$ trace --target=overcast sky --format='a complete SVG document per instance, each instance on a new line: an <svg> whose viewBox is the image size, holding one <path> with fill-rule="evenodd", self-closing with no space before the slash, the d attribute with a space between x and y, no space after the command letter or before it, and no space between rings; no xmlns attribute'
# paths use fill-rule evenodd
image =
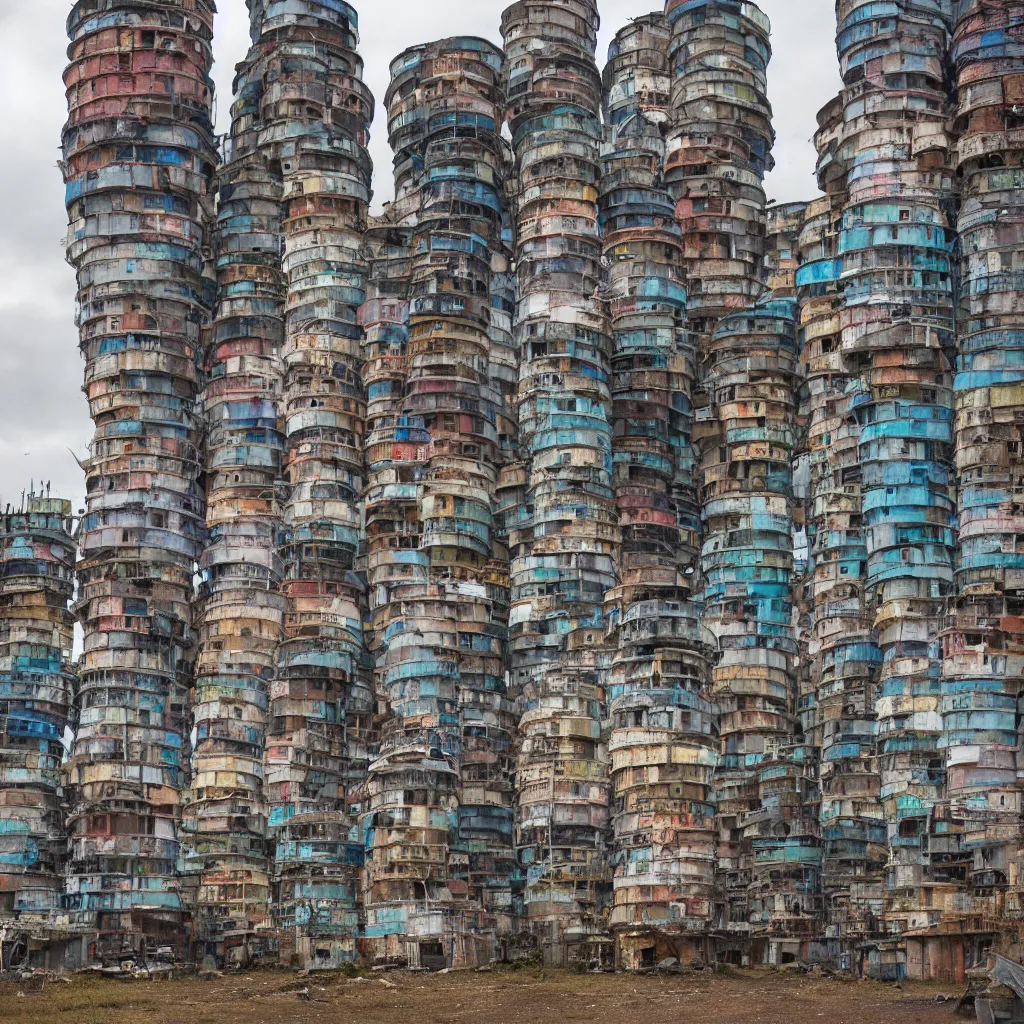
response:
<svg viewBox="0 0 1024 1024"><path fill-rule="evenodd" d="M0 505L18 501L31 480L50 479L56 492L82 506L85 482L71 452L84 459L91 430L85 398L81 392L82 366L73 319L74 275L62 256L66 227L62 181L58 167L60 134L66 111L61 75L66 59L65 18L72 4L67 0L0 0L0 194L3 198L0 226ZM774 56L769 81L778 137L775 153L778 167L767 181L768 196L782 202L809 198L818 193L813 180L815 114L840 88L834 46L834 8L832 0L760 0L772 20ZM387 85L389 60L408 46L455 34L480 35L500 44L500 15L506 0L354 0L361 17L361 51L366 63L368 84L380 103ZM218 0L215 79L218 91L218 131L227 130L234 63L242 58L248 46L248 23L244 0ZM603 68L609 39L630 18L647 13L657 5L649 0L601 0L602 28L598 57ZM384 112L378 104L371 149L375 165L375 207L391 196L391 162Z"/></svg>

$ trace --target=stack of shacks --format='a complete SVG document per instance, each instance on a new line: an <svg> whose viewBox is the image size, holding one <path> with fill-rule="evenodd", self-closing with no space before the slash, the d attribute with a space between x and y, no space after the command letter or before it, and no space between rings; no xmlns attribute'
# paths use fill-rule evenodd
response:
<svg viewBox="0 0 1024 1024"><path fill-rule="evenodd" d="M79 0L68 18L70 64L65 74L69 113L63 139L69 217L68 258L77 271L80 340L86 367L85 387L95 428L87 470L87 512L81 522L78 609L85 636L80 668L80 725L68 767L73 808L68 824L72 845L68 900L72 926L88 938L88 958L118 961L163 948L167 955L185 956L186 916L178 875L181 805L188 764L188 696L193 648L191 609L193 568L202 551L205 508L200 476L201 426L198 404L201 332L210 315L212 284L202 276L210 182L216 163L210 123L213 3L203 0Z"/></svg>
<svg viewBox="0 0 1024 1024"><path fill-rule="evenodd" d="M973 915L966 925L943 913L930 931L971 932L965 960L974 963L990 932L1012 919L1018 932L1022 921L1021 804L1018 709L1024 672L1024 556L1017 539L1024 531L1021 415L1024 372L1024 136L1021 132L1024 96L1024 6L1020 2L963 0L955 4L954 57L959 99L955 126L962 195L958 227L960 238L960 290L957 373L954 380L956 457L960 532L955 596L944 624L941 706L950 830L961 842L960 849L949 839L931 855L970 902L945 909L970 910ZM921 939L931 960L947 938Z"/></svg>
<svg viewBox="0 0 1024 1024"><path fill-rule="evenodd" d="M385 659L388 636L380 624L389 607L401 607L403 594L417 595L427 585L428 569L420 553L416 493L417 453L423 443L422 428L409 423L402 414L406 379L409 307L408 294L412 261L409 239L418 208L418 190L407 186L380 218L371 219L366 235L369 271L366 300L359 313L364 333L364 378L367 394L365 462L368 482L364 494L367 576L371 617L367 638L374 664L374 688L380 722L389 712ZM371 958L405 957L408 920L406 893L416 888L401 884L399 850L388 837L400 819L411 822L410 809L404 806L406 779L419 787L425 799L425 777L415 768L396 767L393 786L387 780L390 744L386 739L370 766L362 831L367 860L365 874L365 926L360 951ZM425 887L429 869L412 864L415 880ZM399 149L396 153L396 169L412 160ZM401 755L405 743L398 737L395 752ZM399 183L407 181L407 171L396 175ZM418 748L410 747L410 762L414 762Z"/></svg>
<svg viewBox="0 0 1024 1024"><path fill-rule="evenodd" d="M490 340L492 384L501 392L505 407L505 434L498 433L504 456L496 485L493 525L495 544L504 546L510 557L505 565L509 604L505 611L506 628L509 622L511 599L511 558L510 537L525 498L528 467L519 448L518 405L519 375L519 352L513 328L516 309L517 281L513 258L513 225L515 217L510 174L512 159L511 149L506 141L505 199L501 248L492 247L491 311ZM514 936L503 948L510 958L534 952L533 939L522 927L525 910L525 874L515 852L516 769L519 737L519 706L512 688L506 685L506 694L514 708L515 724L508 737L509 745L506 751L492 744L486 760L497 759L487 771L492 787L497 777L507 789L512 827L512 857L508 889ZM512 646L506 632L506 681L511 666Z"/></svg>
<svg viewBox="0 0 1024 1024"><path fill-rule="evenodd" d="M801 765L803 814L811 819L807 825L820 840L820 791L818 781L817 686L809 653L813 623L813 612L810 590L807 522L810 473L808 441L806 368L802 356L802 333L799 300L796 311L798 349L800 354L797 403L795 411L796 431L793 455L793 498L790 507L793 523L794 580L793 589L793 622L798 648L796 665L796 742L791 754ZM798 299L796 275L801 263L800 239L811 203L795 202L780 205L768 204L764 269L766 285L775 299ZM824 936L820 902L815 921L819 937ZM819 864L818 897L822 896Z"/></svg>
<svg viewBox="0 0 1024 1024"><path fill-rule="evenodd" d="M730 516L737 515L724 491L708 479L722 473L726 486L730 472L719 450L720 426L714 403L712 340L721 317L746 309L762 292L766 218L763 176L772 165L770 153L774 137L766 91L770 25L756 5L734 0L669 0L665 9L671 25L672 116L665 173L683 235L691 324L696 333L701 381L694 436L703 459L704 491L701 510L704 532L703 569L717 574L705 596L711 602L702 620L720 642L728 627L728 612L715 596L725 597L726 556L709 555L712 534L727 529ZM746 903L751 864L741 855L742 815L751 807L752 766L740 755L720 765L715 774L719 886L715 926L737 939L737 956L749 931ZM736 697L729 697L729 658L715 673L716 712L740 699L742 680L737 681ZM720 742L720 752L727 753L726 745L734 739ZM720 504L704 504L709 496Z"/></svg>
<svg viewBox="0 0 1024 1024"><path fill-rule="evenodd" d="M347 5L250 3L253 46L236 79L232 129L220 177L218 251L219 307L207 361L209 543L203 559L203 647L198 670L192 862L202 871L197 932L204 952L236 963L276 951L306 966L331 966L355 958L360 921L361 839L351 805L365 776L372 705L362 634L363 586L354 573L360 543L364 408L358 316L365 289L362 237L370 195L370 161L365 149L373 102L361 81L355 13Z"/></svg>
<svg viewBox="0 0 1024 1024"><path fill-rule="evenodd" d="M512 676L522 711L516 784L518 803L515 840L525 880L525 923L552 963L602 961L613 955L606 924L610 892L609 837L609 763L603 727L605 689L613 650L604 644L604 593L616 585L617 519L612 477L611 330L602 293L602 253L597 208L601 137L601 80L594 59L599 18L594 0L521 0L502 13L509 118L516 161L518 299L514 331L521 358L519 403L521 455L525 465L522 500L509 528L512 557Z"/></svg>
<svg viewBox="0 0 1024 1024"><path fill-rule="evenodd" d="M809 651L813 622L808 573L807 508L809 473L805 366L801 358L799 365L795 445L792 457L793 497L790 507L793 523L794 578L793 589L793 625L798 646L798 654L794 667L796 675L796 728L795 743L790 756L800 762L801 771L795 776L804 780L800 786L805 824L820 841L820 791L818 786L816 688ZM797 299L796 274L800 264L800 237L808 212L808 202L780 204L768 203L764 266L765 282L773 297L779 299ZM817 882L819 902L815 926L819 937L823 936L821 905L822 889L819 863ZM796 311L798 348L802 351L798 302Z"/></svg>
<svg viewBox="0 0 1024 1024"><path fill-rule="evenodd" d="M805 529L807 486L806 427L801 400L805 381L800 355L799 318L795 276L799 261L799 238L807 211L805 202L768 207L765 273L772 301L785 304L787 321L784 330L787 348L791 329L798 363L791 378L785 368L789 356L773 352L765 361L748 359L743 372L747 387L763 398L770 380L783 387L777 394L794 404L785 421L792 423L791 476L788 511L793 562L788 588L772 583L776 599L790 603L790 629L783 634L789 661L787 669L792 730L762 761L758 770L758 805L745 824L745 841L752 844L752 880L748 895L749 922L756 947L751 950L752 958L779 964L787 959L818 960L824 934L819 783L813 718L807 718L817 699L808 653L808 607L805 603L807 557Z"/></svg>
<svg viewBox="0 0 1024 1024"><path fill-rule="evenodd" d="M502 137L503 159L502 177L493 183L501 199L501 234L489 242L491 272L488 375L491 387L502 404L495 410L501 457L494 493L492 520L493 550L489 591L497 605L491 617L503 627L504 657L502 684L481 702L485 707L470 713L468 701L462 701L463 749L463 804L471 806L466 783L475 777L486 781L489 809L486 813L493 823L484 842L484 855L470 859L471 886L485 885L489 891L483 905L498 915L503 954L513 958L516 954L515 935L521 933L523 879L514 849L516 739L519 727L519 707L508 684L511 653L508 634L511 598L510 512L514 516L522 490L523 467L519 459L518 393L519 379L519 356L513 329L518 284L513 263L513 213L508 191L513 158L509 142Z"/></svg>
<svg viewBox="0 0 1024 1024"><path fill-rule="evenodd" d="M8 944L21 929L46 938L58 924L62 902L67 846L62 771L65 733L73 726L77 679L71 661L74 622L68 607L74 587L75 544L72 538L71 503L48 495L48 486L45 494L31 491L15 511L9 506L0 518L0 930L7 929ZM0 958L0 971L13 967L10 954Z"/></svg>
<svg viewBox="0 0 1024 1024"><path fill-rule="evenodd" d="M280 262L281 181L261 153L261 105L269 42L260 42L263 6L251 4L254 45L237 72L230 136L224 142L219 172L216 247L217 309L205 354L206 381L202 398L206 424L207 542L200 561L200 643L192 711L195 730L192 783L185 815L186 863L198 882L194 929L197 956L242 964L269 950L255 932L269 927L270 874L264 768L269 692L282 631L285 602L281 589L283 570L276 550L281 526L281 477L285 442L280 427L284 283Z"/></svg>
<svg viewBox="0 0 1024 1024"><path fill-rule="evenodd" d="M849 383L858 373L857 359L847 361L841 345L842 271L839 248L849 155L839 148L843 106L838 98L820 111L817 137L819 185L826 195L808 205L800 238L801 262L796 278L800 309L803 370L806 376L803 414L807 421L808 483L807 517L811 679L816 682L813 718L808 731L818 755L827 949L830 959L850 967L853 946L877 932L887 854L885 821L880 800L880 782L874 761L875 689L881 657L873 632L873 621L865 587L866 546L862 526L861 476L858 449L860 431L854 415Z"/></svg>
<svg viewBox="0 0 1024 1024"><path fill-rule="evenodd" d="M459 652L457 688L461 751L457 842L452 851L452 892L463 905L460 937L452 958L464 964L484 963L498 955L513 930L511 885L514 872L512 767L517 710L508 693L509 552L505 527L497 522L499 473L517 438L515 398L518 366L510 331L514 284L505 236L508 221L505 182L510 157L500 134L505 105L501 50L483 39L458 37L431 44L426 55L434 60L432 79L423 81L428 107L419 222L412 238L415 259L410 296L409 377L405 413L422 417L433 438L418 502L425 527L421 547L429 552L432 578L441 584L454 615Z"/></svg>
<svg viewBox="0 0 1024 1024"><path fill-rule="evenodd" d="M512 797L507 775L515 725L514 705L506 697L505 666L508 605L508 554L494 523L503 446L513 434L502 389L491 382L492 249L496 271L507 273L503 253L505 147L499 136L504 100L501 84L502 51L482 39L458 37L412 48L395 59L386 101L396 172L396 199L389 216L406 230L389 237L386 224L375 225L376 270L386 271L387 256L400 244L408 244L407 335L401 338L405 310L396 302L390 312L379 287L364 308L371 386L370 481L368 496L369 561L377 690L389 713L367 785L367 930L364 946L367 955L423 967L477 965L499 956L501 939L512 934ZM496 362L508 364L510 356L496 352Z"/></svg>
<svg viewBox="0 0 1024 1024"><path fill-rule="evenodd" d="M667 0L666 11L672 32L670 55L672 121L668 134L666 178L683 234L691 321L701 355L706 354L719 319L728 312L742 310L761 295L766 219L763 177L773 165L771 152L774 136L766 93L766 73L771 54L769 20L755 5L744 0Z"/></svg>
<svg viewBox="0 0 1024 1024"><path fill-rule="evenodd" d="M266 144L282 177L283 269L286 281L283 406L288 490L280 552L287 605L276 678L272 686L266 760L266 787L270 836L275 845L274 915L283 951L305 966L330 967L356 959L361 916L362 848L358 814L368 761L373 708L370 671L363 638L364 582L355 574L361 547L365 412L359 309L365 299L367 271L362 242L370 199L372 167L367 150L374 100L362 80L357 15L349 5L331 0L304 3L300 9L285 0L267 2L262 35L272 41L261 105Z"/></svg>
<svg viewBox="0 0 1024 1024"><path fill-rule="evenodd" d="M418 145L421 133L416 116L406 116L388 130L394 152L396 199L366 230L368 273L366 300L360 310L367 403L365 443L366 487L364 493L367 580L369 585L370 628L368 636L379 722L389 718L388 729L369 767L362 830L366 860L364 885L365 924L360 952L375 960L406 959L410 928L420 929L420 922L409 919L426 900L431 877L442 877L433 847L447 848L448 812L436 802L448 799L447 764L442 768L440 785L436 765L423 763L431 725L413 702L392 701L389 662L392 632L387 621L392 609L402 610L406 593L414 600L429 587L429 563L419 548L420 534L417 495L421 454L430 437L422 425L402 414L408 370L409 292L413 262L411 240L419 209ZM414 48L391 63L393 80L407 64L416 68L420 54ZM419 942L412 938L414 958L422 967ZM402 853L405 838L415 839L415 850ZM448 962L443 951L425 963ZM439 944L440 939L427 934L423 941ZM434 712L429 718L436 730L438 718Z"/></svg>
<svg viewBox="0 0 1024 1024"><path fill-rule="evenodd" d="M906 4L897 12L857 0L842 0L838 6L838 47L843 80L841 150L846 166L846 195L839 246L842 279L841 348L848 368L858 376L850 383L852 407L859 429L862 523L866 547L865 580L883 659L876 692L876 755L889 843L883 930L895 937L929 916L928 903L944 885L930 858L929 834L946 832L943 808L945 771L941 750L939 623L953 579L955 513L952 466L952 412L953 284L950 253L953 192L945 70L948 29L947 5L926 0ZM879 959L888 962L898 939L892 937L879 946ZM899 950L894 951L893 970L899 970Z"/></svg>
<svg viewBox="0 0 1024 1024"><path fill-rule="evenodd" d="M722 656L714 671L714 690L720 713L721 761L716 776L725 894L729 904L725 931L750 936L749 956L761 961L757 940L805 916L814 918L820 851L814 835L816 824L804 821L802 767L791 755L795 742L796 671L799 652L794 625L794 582L792 458L796 442L798 354L794 300L767 297L744 313L731 314L720 321L711 346L706 388L717 424L716 444L704 449L702 507L705 523L703 555L705 622L718 636Z"/></svg>
<svg viewBox="0 0 1024 1024"><path fill-rule="evenodd" d="M769 19L748 0L673 0L615 35L602 81L595 64L598 0L517 0L501 16L505 48L462 35L412 47L393 60L386 101L397 196L370 219L372 97L364 83L356 12L342 0L247 0L252 46L236 72L231 128L217 156L211 127L213 0L77 0L71 14L63 159L86 391L94 424L76 570L70 504L33 492L0 518L0 967L197 961L236 968L275 958L310 970L360 961L425 969L474 966L539 950L549 965L646 969L663 962L828 963L883 978L958 979L995 944L1024 944L1020 704L1024 670L1024 439L1019 426L1024 380L1024 1L1014 0L836 0L842 93L818 113L818 200L769 206L762 182L772 163ZM78 676L69 664L74 610L85 632Z"/></svg>
<svg viewBox="0 0 1024 1024"><path fill-rule="evenodd" d="M661 132L669 117L668 20L658 12L636 19L614 37L604 74L605 118L600 205L614 344L612 363L614 489L622 534L621 585L605 593L606 622L615 651L608 696L612 729L614 906L610 918L620 964L629 968L652 966L670 955L685 963L712 956L708 945L715 876L715 835L710 793L717 743L709 691L709 663L714 639L704 636L691 592L698 578L699 532L691 434L695 356L686 323L686 291L681 268L682 240L672 200L662 182L665 146Z"/></svg>

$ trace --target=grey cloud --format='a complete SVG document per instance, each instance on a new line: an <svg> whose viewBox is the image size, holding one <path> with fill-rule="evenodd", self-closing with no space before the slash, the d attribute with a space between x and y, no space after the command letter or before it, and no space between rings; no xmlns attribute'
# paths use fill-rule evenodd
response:
<svg viewBox="0 0 1024 1024"><path fill-rule="evenodd" d="M81 390L82 368L74 323L74 273L64 260L63 240L66 230L62 180L57 164L65 107L62 73L66 58L65 19L70 6L67 0L36 0L31 4L0 3L3 12L0 35L0 95L5 96L0 118L3 157L0 161L0 192L5 198L0 234L0 501L16 501L31 480L51 479L56 490L80 506L85 483L68 447L81 459L90 434L88 412Z"/></svg>
<svg viewBox="0 0 1024 1024"><path fill-rule="evenodd" d="M813 144L817 112L839 92L841 83L834 41L835 29L835 8L829 0L760 0L760 5L772 21L773 60L769 72L769 97L772 102L777 139L775 148L776 168L768 177L766 184L769 197L782 203L812 198L819 193L814 176L816 155Z"/></svg>

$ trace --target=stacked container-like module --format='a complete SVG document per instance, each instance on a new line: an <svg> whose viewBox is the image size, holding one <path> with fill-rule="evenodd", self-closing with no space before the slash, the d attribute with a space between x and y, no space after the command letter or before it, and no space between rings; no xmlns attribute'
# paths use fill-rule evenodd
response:
<svg viewBox="0 0 1024 1024"><path fill-rule="evenodd" d="M358 312L366 293L367 265L362 251L373 171L367 150L374 100L363 82L356 13L346 3L306 2L299 11L286 2L267 2L262 34L273 39L262 99L265 145L270 148L283 176L282 224L287 288L283 407L289 488L280 553L285 576L285 639L279 648L277 677L272 687L266 765L270 834L275 843L275 920L285 937L294 933L299 962L330 967L356 958L360 922L362 851L358 812L369 756L369 736L374 708L368 659L363 639L364 582L356 573L361 541L366 403Z"/></svg>
<svg viewBox="0 0 1024 1024"><path fill-rule="evenodd" d="M80 725L68 768L74 808L68 822L72 848L68 899L73 927L97 935L92 956L116 958L157 944L185 953L185 910L177 877L181 802L187 768L187 701L193 643L190 606L193 568L202 550L204 499L199 477L201 429L197 406L200 333L211 312L202 277L203 227L215 159L210 122L213 4L207 0L79 0L68 19L70 65L65 74L70 115L63 138L69 219L68 256L78 277L78 320L94 434L87 470L88 510L80 525L79 614L85 633L80 669Z"/></svg>
<svg viewBox="0 0 1024 1024"><path fill-rule="evenodd" d="M405 230L375 227L375 288L364 309L371 411L367 508L372 619L378 694L391 710L367 784L367 927L364 949L375 959L403 959L415 966L471 965L491 960L511 931L512 803L509 772L515 717L505 684L508 602L508 555L495 529L496 493L504 446L515 435L501 388L492 380L491 363L509 365L507 333L491 335L493 271L506 272L503 242L505 148L499 136L504 100L501 84L502 51L482 39L458 37L413 48L395 59L387 99L390 139L396 154L396 200L390 214ZM408 239L408 329L404 302L390 302L377 282L401 267L400 245Z"/></svg>
<svg viewBox="0 0 1024 1024"><path fill-rule="evenodd" d="M614 491L622 533L621 584L604 595L609 640L616 645L608 693L612 728L614 905L610 917L619 963L633 969L674 955L682 962L708 957L716 861L711 785L717 748L708 670L713 638L706 637L691 595L698 574L699 530L691 435L695 356L686 323L686 292L681 270L682 240L671 199L663 184L664 143L660 127L668 120L668 20L660 13L638 18L614 37L604 75L605 119L600 205L614 343L612 363Z"/></svg>
<svg viewBox="0 0 1024 1024"><path fill-rule="evenodd" d="M1020 418L1024 392L1024 144L1020 106L1024 101L1024 7L1020 2L964 0L954 5L956 18L953 48L959 94L956 129L959 138L957 155L963 190L959 221L961 268L957 373L954 384L960 537L955 602L943 630L942 724L951 817L962 834L963 850L949 874L973 900L968 906L987 917L990 928L996 918L1022 919L1021 807L1018 704L1024 673L1024 558L1018 539L1024 531L1021 503L1024 480Z"/></svg>
<svg viewBox="0 0 1024 1024"><path fill-rule="evenodd" d="M950 254L953 189L945 80L948 4L921 0L894 11L854 0L838 4L838 47L843 78L841 152L846 163L846 197L839 248L844 304L840 319L843 356L860 371L851 397L858 426L866 577L882 659L876 702L877 760L890 849L884 923L888 932L904 931L931 917L925 906L934 896L922 883L944 881L938 854L951 827L942 809L945 775L941 750L940 683L941 653L937 637L944 603L952 588L955 511L952 472L952 375L948 357L953 347L953 283Z"/></svg>
<svg viewBox="0 0 1024 1024"><path fill-rule="evenodd" d="M32 492L15 512L9 508L0 519L0 929L19 920L39 934L39 926L50 923L62 904L67 846L64 812L62 767L65 732L73 725L77 680L71 661L73 618L68 607L73 592L76 551L72 536L71 503Z"/></svg>
<svg viewBox="0 0 1024 1024"><path fill-rule="evenodd" d="M597 195L600 166L601 80L594 61L599 16L592 0L555 3L524 0L503 13L509 117L516 160L518 297L515 330L521 357L520 400L521 454L528 468L523 501L511 524L513 677L523 714L516 782L518 801L516 844L525 879L526 924L552 960L601 958L611 950L604 935L604 915L610 896L609 835L609 765L602 720L611 649L602 646L604 593L616 585L617 519L612 481L610 366L611 338L605 302L599 292L602 274Z"/></svg>
<svg viewBox="0 0 1024 1024"><path fill-rule="evenodd" d="M199 882L194 932L200 954L243 961L260 953L254 929L269 927L270 872L264 770L269 694L285 610L277 545L281 526L280 484L285 443L279 424L281 402L284 282L280 264L281 184L260 153L261 104L269 43L259 43L263 8L252 5L255 45L238 69L231 131L219 170L216 251L218 305L205 356L207 379L203 396L206 429L207 544L200 561L199 607L202 615L193 710L195 733L192 786L184 820L188 839L185 861Z"/></svg>

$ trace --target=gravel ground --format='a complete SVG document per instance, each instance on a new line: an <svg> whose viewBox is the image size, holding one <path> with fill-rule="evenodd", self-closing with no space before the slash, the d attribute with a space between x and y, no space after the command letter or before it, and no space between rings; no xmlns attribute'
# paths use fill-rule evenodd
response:
<svg viewBox="0 0 1024 1024"><path fill-rule="evenodd" d="M396 971L357 979L328 975L299 978L293 973L272 971L204 980L122 981L75 976L70 983L47 983L41 992L31 992L28 985L0 984L0 1021L20 1024L352 1024L706 1024L957 1024L950 1002L936 1002L937 995L959 996L952 988L908 983L898 987L867 981L848 981L763 970L676 976L582 975L533 968L519 971L497 969L488 973L417 974Z"/></svg>

